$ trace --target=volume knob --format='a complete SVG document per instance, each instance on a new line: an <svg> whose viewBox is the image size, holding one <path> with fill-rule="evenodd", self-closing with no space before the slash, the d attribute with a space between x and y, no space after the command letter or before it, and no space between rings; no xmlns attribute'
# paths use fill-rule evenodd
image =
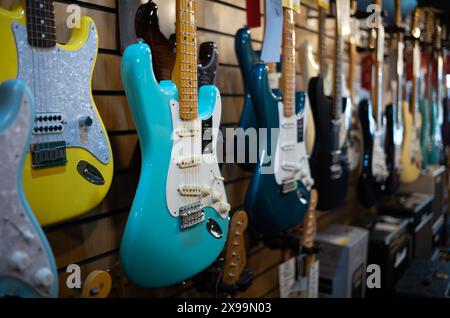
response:
<svg viewBox="0 0 450 318"><path fill-rule="evenodd" d="M211 187L205 184L202 184L200 190L201 190L201 194L204 198L205 197L211 194Z"/></svg>
<svg viewBox="0 0 450 318"><path fill-rule="evenodd" d="M42 267L35 273L34 277L35 285L37 286L41 286L47 288L51 287L54 278L52 273L50 269L46 267Z"/></svg>
<svg viewBox="0 0 450 318"><path fill-rule="evenodd" d="M222 195L219 191L215 190L213 190L211 195L211 199L213 203L217 203L217 202L221 201L222 197Z"/></svg>
<svg viewBox="0 0 450 318"><path fill-rule="evenodd" d="M28 267L30 266L31 262L31 260L29 256L26 252L20 251L14 251L9 260L10 265L13 269L21 271L23 271Z"/></svg>
<svg viewBox="0 0 450 318"><path fill-rule="evenodd" d="M231 208L231 207L229 203L220 203L219 207L218 209L220 214L224 214L229 212Z"/></svg>

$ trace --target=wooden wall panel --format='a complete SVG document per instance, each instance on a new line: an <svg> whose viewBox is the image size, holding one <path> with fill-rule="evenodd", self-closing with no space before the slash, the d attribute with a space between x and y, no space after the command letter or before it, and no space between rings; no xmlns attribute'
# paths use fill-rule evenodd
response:
<svg viewBox="0 0 450 318"><path fill-rule="evenodd" d="M72 3L80 4L82 14L92 17L97 26L99 38L99 51L92 81L92 86L94 98L109 135L114 156L115 175L110 191L102 203L85 216L45 229L51 245L54 251L60 273L60 295L64 297L79 297L81 291L68 289L65 283L68 275L65 271L67 265L73 263L81 264L83 280L92 270L99 269L111 270L113 278L113 297L195 297L212 295L198 293L191 282L160 289L144 289L128 281L121 271L118 252L120 245L120 241L139 178L140 162L140 149L135 127L123 89L120 73L121 56L119 50L119 21L117 13L117 0L56 0L57 30L57 40L63 44L69 40L71 31L66 28L67 6ZM222 124L226 127L237 127L243 104L243 85L234 46L234 35L239 28L246 24L245 0L197 0L198 14L198 30L199 42L208 41L216 42L220 51L217 83L222 95ZM289 256L289 252L269 249L256 241L248 242L248 266L254 274L253 285L239 297L278 297L278 265ZM296 19L297 53L305 41L309 42L317 55L318 29L316 18L318 13L315 0L302 0L301 12ZM222 173L226 180L226 189L228 198L234 209L243 208L246 190L251 180L252 173L244 171L234 164L223 164ZM361 212L354 199L354 186L351 186L345 206L333 212L320 212L319 228L323 228L334 222L347 223ZM326 27L327 41L327 62L331 65L334 46L334 19L328 19ZM263 37L263 28L252 29L253 47L260 50ZM303 80L299 54L297 54L297 89L304 90L305 86ZM346 52L344 56L344 71L348 71L348 57ZM0 5L7 8L14 0L3 0ZM355 70L359 78L359 62Z"/></svg>

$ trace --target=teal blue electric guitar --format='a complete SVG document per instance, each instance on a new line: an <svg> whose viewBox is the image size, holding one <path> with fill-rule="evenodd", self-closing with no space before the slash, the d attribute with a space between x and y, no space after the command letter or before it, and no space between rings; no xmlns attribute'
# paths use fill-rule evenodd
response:
<svg viewBox="0 0 450 318"><path fill-rule="evenodd" d="M279 92L275 95L270 88L268 76L268 67L263 64L257 64L251 69L249 88L260 133L260 151L258 163L246 196L245 206L251 223L255 230L263 234L276 234L286 230L301 222L309 204L310 198L310 191L314 182L310 176L305 134L306 130L307 106L307 97L303 92L295 93L295 32L294 13L292 9L284 8L283 16L284 22L283 33L282 88L283 98ZM260 129L266 129L266 134L262 133Z"/></svg>
<svg viewBox="0 0 450 318"><path fill-rule="evenodd" d="M56 297L58 292L58 282L55 261L48 242L25 197L22 184L22 174L25 155L28 150L35 115L34 100L24 82L18 81L8 81L0 85L0 221L0 297Z"/></svg>
<svg viewBox="0 0 450 318"><path fill-rule="evenodd" d="M177 23L176 27L177 45L176 59L173 74L174 81L156 81L152 66L152 55L150 47L143 43L133 44L126 49L122 62L122 80L140 140L142 159L141 175L121 244L120 255L124 271L131 281L145 287L157 287L169 285L188 279L213 263L224 247L228 231L230 206L227 202L224 185L216 158L216 144L221 115L221 100L219 90L214 85L203 85L198 91L197 74L197 41L195 21L195 0L177 0Z"/></svg>

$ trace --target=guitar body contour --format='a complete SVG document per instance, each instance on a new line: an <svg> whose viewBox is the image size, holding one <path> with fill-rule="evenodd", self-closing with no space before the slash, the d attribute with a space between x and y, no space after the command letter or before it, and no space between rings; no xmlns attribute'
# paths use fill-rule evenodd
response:
<svg viewBox="0 0 450 318"><path fill-rule="evenodd" d="M235 48L244 84L244 103L238 127L245 131L250 128L258 129L258 125L256 117L255 110L250 93L249 88L251 81L250 74L253 66L259 63L259 55L252 49L251 32L248 28L242 28L238 30L235 39ZM251 148L249 144L252 141L245 139L245 144L240 146L238 143L238 138L235 142L235 157L239 166L245 170L252 171L255 169L256 165L258 151L256 148L256 158L250 157L250 150Z"/></svg>
<svg viewBox="0 0 450 318"><path fill-rule="evenodd" d="M222 198L226 198L225 189L221 180L219 168L215 159L217 132L220 122L221 109L220 94L215 86L209 85L201 87L199 93L199 118L191 124L198 125L206 121L213 128L213 139L210 144L212 148L210 154L203 154L203 162L196 173L186 177L179 174L177 152L181 146L178 138L172 139L174 132L181 128L178 113L178 90L172 81L164 81L158 83L153 73L151 51L147 44L133 44L126 49L122 62L122 78L133 117L136 124L141 147L142 163L140 179L123 237L120 250L121 261L126 274L134 283L146 287L158 287L173 284L189 278L203 270L213 262L222 250L227 237L229 218L227 213L218 214L218 204L202 200L204 221L185 229L180 228L179 208L197 203L195 198L181 197L176 185L177 180L195 180L200 184L206 184L216 188Z"/></svg>
<svg viewBox="0 0 450 318"><path fill-rule="evenodd" d="M324 94L323 80L320 76L311 79L309 85L308 91L316 129L316 140L310 160L310 164L312 175L315 181L315 187L320 194L317 208L320 210L327 210L335 208L339 206L344 202L347 192L347 188L348 170L346 145L345 140L341 145L340 165L343 172L340 178L336 179L331 179L331 169L330 171L331 161L332 135L331 129L332 115L332 99ZM349 105L346 98L342 98L344 112L345 114ZM346 116L342 116L341 120L345 120Z"/></svg>
<svg viewBox="0 0 450 318"><path fill-rule="evenodd" d="M15 297L56 297L58 293L58 279L54 257L49 244L27 201L23 190L22 177L24 161L30 140L32 125L34 121L34 107L32 94L23 81L7 81L0 86L0 146L2 150L0 154L0 172L1 176L0 189L0 209L2 217L0 224L0 297L10 296Z"/></svg>
<svg viewBox="0 0 450 318"><path fill-rule="evenodd" d="M277 234L294 226L301 221L308 208L310 197L310 193L305 182L298 176L302 174L309 175L305 141L296 144L296 150L292 152L296 155L290 161L299 163L301 171L295 174L296 190L283 193L281 184L276 179L276 174L281 173L282 152L279 146L280 142L280 135L284 133L280 123L286 122L286 118L279 118L283 115L281 97L273 95L269 86L267 65L257 64L251 69L249 89L255 109L256 119L260 128L267 128L267 135L260 134L260 144L263 148L260 152L260 159L255 169L253 177L246 196L245 206L251 222L255 230L263 234ZM306 123L306 99L304 93L297 93L295 97L296 103L295 111L297 115L291 116L296 123L299 114ZM280 129L278 136L272 136L272 129ZM271 140L278 140L276 149L272 147ZM265 162L267 156L271 156L270 162ZM305 135L304 126L301 134ZM297 129L295 129L295 137L297 137ZM287 144L293 140L285 140Z"/></svg>
<svg viewBox="0 0 450 318"><path fill-rule="evenodd" d="M24 188L29 202L41 225L47 225L63 221L80 215L92 209L102 201L110 187L113 175L113 161L111 147L102 121L95 106L91 91L91 80L97 53L98 42L96 28L93 20L82 16L80 28L74 30L68 43L64 45L57 44L54 48L36 50L28 44L25 11L21 5L15 7L10 11L0 9L0 30L2 46L0 53L0 81L16 78L24 80L33 92L36 104L36 116L41 114L56 113L62 116L61 125L65 127L61 134L32 134L31 145L40 145L45 148L47 143L65 141L66 163L59 165L50 165L38 168L32 168L32 157L30 152L26 155L23 177ZM81 118L88 118L92 121L90 127L80 128ZM41 61L42 65L36 64L35 61ZM36 120L35 129L40 124Z"/></svg>
<svg viewBox="0 0 450 318"><path fill-rule="evenodd" d="M360 102L359 109L359 115L363 136L364 147L362 171L358 181L357 190L358 197L363 206L370 207L374 205L378 202L385 190L385 186L384 182L377 181L373 173L374 147L375 142L374 137L376 127L376 124L372 114L372 105L366 98Z"/></svg>
<svg viewBox="0 0 450 318"><path fill-rule="evenodd" d="M443 101L443 122L441 127L441 131L443 144L446 148L450 146L450 108L449 110L450 105L450 101L448 98L444 98Z"/></svg>
<svg viewBox="0 0 450 318"><path fill-rule="evenodd" d="M434 102L430 102L430 109L429 107L430 117L429 126L430 132L430 139L428 151L428 164L432 165L436 165L441 162L442 140L438 126L437 109L438 105Z"/></svg>
<svg viewBox="0 0 450 318"><path fill-rule="evenodd" d="M429 164L429 156L428 154L431 147L429 120L430 120L429 116L428 107L428 100L424 97L419 104L419 109L421 114L422 122L420 133L420 140L422 155L422 168L426 168Z"/></svg>

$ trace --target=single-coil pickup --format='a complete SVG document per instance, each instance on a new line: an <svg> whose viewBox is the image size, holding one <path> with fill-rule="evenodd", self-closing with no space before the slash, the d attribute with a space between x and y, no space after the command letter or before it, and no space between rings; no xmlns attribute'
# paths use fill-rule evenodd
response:
<svg viewBox="0 0 450 318"><path fill-rule="evenodd" d="M189 137L195 137L199 135L199 129L196 127L181 127L177 129L177 133L180 137L184 138Z"/></svg>
<svg viewBox="0 0 450 318"><path fill-rule="evenodd" d="M282 193L286 194L297 190L298 186L297 181L290 181L292 182L283 183L282 186Z"/></svg>
<svg viewBox="0 0 450 318"><path fill-rule="evenodd" d="M33 129L33 134L37 135L46 134L50 134L61 133L64 129L64 119L61 113L37 113L35 117L35 125Z"/></svg>
<svg viewBox="0 0 450 318"><path fill-rule="evenodd" d="M198 196L202 194L202 187L197 185L183 185L178 188L178 192L183 196Z"/></svg>
<svg viewBox="0 0 450 318"><path fill-rule="evenodd" d="M201 157L199 156L190 156L188 157L184 157L180 159L177 165L182 169L193 167L195 167L199 165L201 161Z"/></svg>
<svg viewBox="0 0 450 318"><path fill-rule="evenodd" d="M284 151L291 151L295 149L295 144L293 143L286 143L282 145L281 144L281 149Z"/></svg>

